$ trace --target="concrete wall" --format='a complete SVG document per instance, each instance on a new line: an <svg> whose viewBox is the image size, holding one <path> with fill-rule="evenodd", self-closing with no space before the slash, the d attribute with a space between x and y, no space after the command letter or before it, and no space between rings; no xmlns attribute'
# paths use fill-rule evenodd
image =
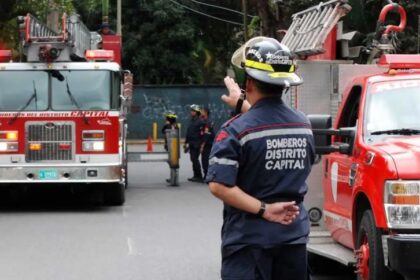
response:
<svg viewBox="0 0 420 280"><path fill-rule="evenodd" d="M161 129L164 123L164 113L169 110L174 111L178 116L178 121L181 125L181 137L185 137L185 133L190 117L190 112L189 105L194 104L208 107L211 113L211 117L215 123L216 130L228 119L231 111L219 98L228 91L224 86L218 86L208 85L204 86L188 85L182 86L135 86L133 98L133 104L132 111L128 116L128 126L129 130L128 135L128 139L145 139L149 136L152 136L152 126L153 122L157 122L158 126L158 138L162 138Z"/></svg>

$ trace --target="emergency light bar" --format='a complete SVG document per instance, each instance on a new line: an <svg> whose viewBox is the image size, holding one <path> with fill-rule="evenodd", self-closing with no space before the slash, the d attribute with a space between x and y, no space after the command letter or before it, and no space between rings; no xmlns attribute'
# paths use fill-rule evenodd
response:
<svg viewBox="0 0 420 280"><path fill-rule="evenodd" d="M411 55L403 54L405 55L397 54L383 54L378 61L378 65L383 67L387 67L390 69L420 69L420 55Z"/></svg>
<svg viewBox="0 0 420 280"><path fill-rule="evenodd" d="M97 50L87 50L85 54L86 59L90 61L96 61L100 60L105 61L113 61L114 59L114 52L111 50L107 50L99 49Z"/></svg>
<svg viewBox="0 0 420 280"><path fill-rule="evenodd" d="M12 51L10 50L0 50L0 62L9 62L11 60L12 56Z"/></svg>

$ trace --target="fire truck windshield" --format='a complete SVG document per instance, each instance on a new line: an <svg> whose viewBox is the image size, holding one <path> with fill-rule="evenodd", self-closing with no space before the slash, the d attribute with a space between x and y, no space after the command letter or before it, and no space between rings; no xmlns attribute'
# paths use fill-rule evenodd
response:
<svg viewBox="0 0 420 280"><path fill-rule="evenodd" d="M109 71L84 70L82 71L59 71L64 78L65 79L52 79L52 110L107 110L111 109L111 76Z"/></svg>
<svg viewBox="0 0 420 280"><path fill-rule="evenodd" d="M103 70L49 70L45 71L19 70L8 71L3 69L0 73L0 111L40 111L53 110L57 111L80 110L109 110L118 108L119 86L118 81L112 81L114 76L111 71Z"/></svg>
<svg viewBox="0 0 420 280"><path fill-rule="evenodd" d="M420 80L401 80L399 81L388 81L373 84L369 89L366 110L366 126L367 134L374 135L392 134L397 135L411 135L420 133Z"/></svg>
<svg viewBox="0 0 420 280"><path fill-rule="evenodd" d="M34 71L0 71L0 111L40 111L47 110L48 106L48 75L46 72Z"/></svg>

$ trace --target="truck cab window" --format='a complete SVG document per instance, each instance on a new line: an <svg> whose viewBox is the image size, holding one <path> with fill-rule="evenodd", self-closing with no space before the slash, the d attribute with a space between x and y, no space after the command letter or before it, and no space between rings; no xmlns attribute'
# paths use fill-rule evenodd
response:
<svg viewBox="0 0 420 280"><path fill-rule="evenodd" d="M52 110L111 110L111 73L108 71L84 70L82 71L60 71L65 80L63 80L52 78Z"/></svg>
<svg viewBox="0 0 420 280"><path fill-rule="evenodd" d="M351 90L348 98L346 101L346 103L343 108L343 113L341 114L341 118L338 123L338 127L336 128L351 127L355 127L357 122L359 110L360 100L362 88L361 86L354 86ZM337 137L337 141L339 142L348 143L349 141L348 137Z"/></svg>
<svg viewBox="0 0 420 280"><path fill-rule="evenodd" d="M366 111L366 121L365 128L368 134L383 136L389 134L398 135L400 129L404 134L404 130L420 130L420 80L410 80L406 80L391 82L382 82L376 83L369 87L368 91Z"/></svg>
<svg viewBox="0 0 420 280"><path fill-rule="evenodd" d="M2 85L0 88L0 111L17 111L21 110L26 111L43 111L48 109L48 75L46 72L34 71L0 71L0 84Z"/></svg>
<svg viewBox="0 0 420 280"><path fill-rule="evenodd" d="M119 107L121 103L121 97L120 99L121 89L122 85L120 81L121 81L121 74L118 72L114 72L113 74L112 72L112 77L111 96L111 109L119 109Z"/></svg>

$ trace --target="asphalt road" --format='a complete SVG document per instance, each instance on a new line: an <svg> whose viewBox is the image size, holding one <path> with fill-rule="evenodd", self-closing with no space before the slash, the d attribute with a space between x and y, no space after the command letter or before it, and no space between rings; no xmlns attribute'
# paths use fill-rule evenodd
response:
<svg viewBox="0 0 420 280"><path fill-rule="evenodd" d="M222 203L211 196L206 185L186 181L192 173L188 157L182 155L179 187L166 187L165 179L169 176L169 170L166 163L129 163L129 185L126 204L121 207L107 207L102 204L101 193L95 192L74 194L57 186L40 186L25 194L1 195L0 221L0 279L15 280L113 280L117 279L122 280L208 280L219 279L220 259L220 235ZM316 271L328 271L328 276L324 272L313 276L313 280L346 279L355 279L354 274L337 264L317 262L321 264ZM132 145L131 150L140 148Z"/></svg>

